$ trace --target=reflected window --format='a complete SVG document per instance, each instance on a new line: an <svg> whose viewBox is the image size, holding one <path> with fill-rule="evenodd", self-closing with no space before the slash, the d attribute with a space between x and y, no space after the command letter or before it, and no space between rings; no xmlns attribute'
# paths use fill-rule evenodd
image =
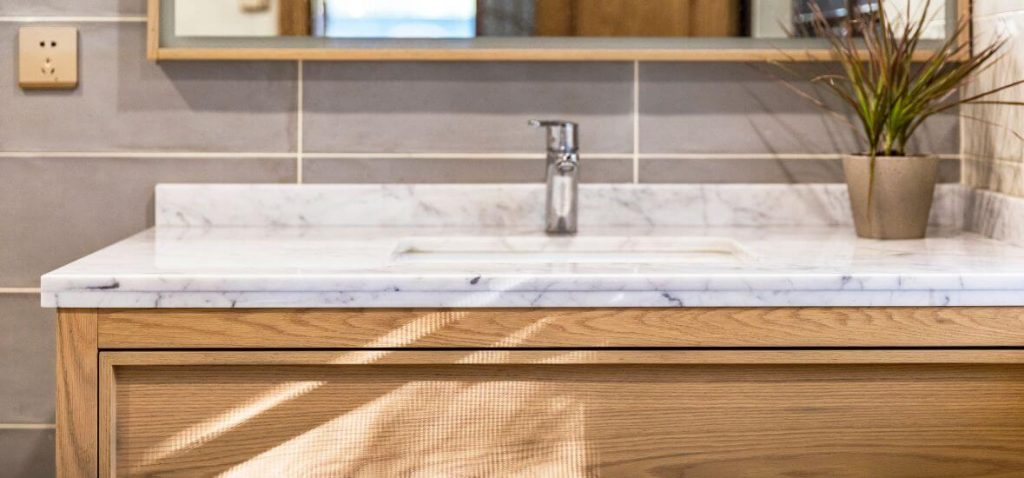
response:
<svg viewBox="0 0 1024 478"><path fill-rule="evenodd" d="M323 4L326 36L338 38L474 38L476 34L477 0L326 0Z"/></svg>
<svg viewBox="0 0 1024 478"><path fill-rule="evenodd" d="M743 37L764 38L815 37L813 6L819 8L830 28L840 34L859 35L857 17L875 15L882 10L896 25L908 18L917 20L922 14L924 5L930 5L925 39L944 39L955 22L955 10L948 8L955 0L515 0L163 0L174 9L173 30L178 37L242 37L309 36L345 39L430 38L467 39L478 37L656 37L668 38L699 37Z"/></svg>

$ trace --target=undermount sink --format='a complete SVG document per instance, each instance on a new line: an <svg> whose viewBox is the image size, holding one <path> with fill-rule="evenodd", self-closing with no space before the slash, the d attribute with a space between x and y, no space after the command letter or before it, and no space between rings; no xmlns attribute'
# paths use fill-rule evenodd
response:
<svg viewBox="0 0 1024 478"><path fill-rule="evenodd" d="M735 263L745 260L748 255L738 242L728 238L704 237L673 237L595 236L589 237L523 236L490 237L482 236L464 236L460 237L423 237L407 238L401 241L394 252L395 261L430 263L604 263L621 264L650 263Z"/></svg>

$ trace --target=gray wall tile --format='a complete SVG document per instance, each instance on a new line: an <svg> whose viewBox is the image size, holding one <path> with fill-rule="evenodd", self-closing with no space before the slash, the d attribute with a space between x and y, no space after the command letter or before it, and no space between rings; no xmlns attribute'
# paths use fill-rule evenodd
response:
<svg viewBox="0 0 1024 478"><path fill-rule="evenodd" d="M38 294L0 294L0 423L54 423L55 359L54 335L55 331L55 311L40 308Z"/></svg>
<svg viewBox="0 0 1024 478"><path fill-rule="evenodd" d="M841 160L786 159L675 159L643 158L640 163L640 182L649 183L838 183L845 182ZM945 160L940 163L939 182L958 182L960 177L960 160Z"/></svg>
<svg viewBox="0 0 1024 478"><path fill-rule="evenodd" d="M294 159L126 159L56 158L34 159L0 158L0 224L13 226L0 228L0 287L35 286L41 274L152 225L154 184L161 182L293 182L295 175Z"/></svg>
<svg viewBox="0 0 1024 478"><path fill-rule="evenodd" d="M546 174L544 160L502 159L380 159L345 159L305 158L304 163L304 182L315 183L468 183L481 182L506 183L543 182ZM633 174L632 159L587 158L581 158L581 180L585 182L631 182Z"/></svg>
<svg viewBox="0 0 1024 478"><path fill-rule="evenodd" d="M962 168L962 164L960 160L956 159L949 159L947 160L943 160L939 165L938 182L945 183L957 183L961 182Z"/></svg>
<svg viewBox="0 0 1024 478"><path fill-rule="evenodd" d="M794 77L773 69L772 65L753 65L737 63L643 63L640 70L640 149L642 153L838 153L859 151L862 147L857 140L857 135L849 126L788 89L781 80L808 77L826 71L824 65L800 65L800 77ZM954 113L935 119L923 126L916 138L919 151L942 153L958 153L958 119ZM795 82L796 86L810 90L808 82Z"/></svg>
<svg viewBox="0 0 1024 478"><path fill-rule="evenodd" d="M55 442L53 430L0 430L0 475L13 478L52 478L56 476L55 461Z"/></svg>
<svg viewBox="0 0 1024 478"><path fill-rule="evenodd" d="M146 14L146 0L3 0L0 4L0 15L11 16L116 16L122 15L139 16Z"/></svg>
<svg viewBox="0 0 1024 478"><path fill-rule="evenodd" d="M543 151L543 133L528 128L525 121L532 118L558 118L581 122L581 141L584 152L623 153L632 151L632 64L624 63L311 63L305 65L305 150L311 152L514 152Z"/></svg>
<svg viewBox="0 0 1024 478"><path fill-rule="evenodd" d="M5 111L0 116L0 149L7 151L240 151L285 152L295 150L297 96L297 66L288 62L166 62L157 65L145 59L145 24L90 23L80 25L80 86L74 91L23 91L10 79L16 72L16 42L18 23L0 23L0 51L12 54L0 54L0 71L9 72L8 80L0 81L0 103Z"/></svg>
<svg viewBox="0 0 1024 478"><path fill-rule="evenodd" d="M585 181L615 182L632 180L631 160L587 159L586 153L628 153L632 151L633 65L626 63L306 63L306 151L319 152L542 152L543 135L524 126L527 118L559 117L581 122ZM71 92L24 92L14 81L17 24L0 24L0 70L8 74L0 84L0 151L164 151L271 152L294 151L296 140L296 65L288 62L168 62L157 65L146 60L144 24L87 23L81 25L81 85ZM158 182L292 182L296 176L292 159L178 159L0 158L0 287L34 287L43 273L151 225L153 185ZM729 63L644 64L641 69L641 150L646 153L829 153L856 150L854 133L788 91L761 68ZM35 295L0 295L0 422L53 422L54 312L40 309ZM305 178L310 182L532 182L544 179L540 160L306 159ZM842 180L837 161L686 160L649 159L640 163L643 182L813 182ZM31 478L55 476L53 430L0 430L0 475ZM0 16L104 16L145 14L144 0L0 0ZM951 114L929 124L920 141L929 151L957 152L957 118ZM979 183L1020 184L1017 164L1008 173L987 162L968 180ZM946 161L943 176L951 181L959 168Z"/></svg>

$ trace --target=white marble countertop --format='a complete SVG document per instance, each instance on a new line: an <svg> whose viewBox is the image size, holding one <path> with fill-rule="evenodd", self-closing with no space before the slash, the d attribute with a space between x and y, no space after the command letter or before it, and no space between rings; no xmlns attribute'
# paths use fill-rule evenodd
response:
<svg viewBox="0 0 1024 478"><path fill-rule="evenodd" d="M927 240L887 242L856 239L851 227L844 185L582 185L580 191L580 235L552 240L542 234L544 185L516 185L160 185L156 191L156 227L53 271L42 278L42 305L49 307L170 308L213 307L526 307L963 306L1024 305L1024 249L962 231L968 195L957 184L939 187L932 213L933 229ZM644 262L609 263L606 256L599 261L528 262L515 254L473 262L409 260L399 252L413 242L450 245L456 237L480 238L519 244L544 243L557 249L597 243L605 250L638 249L637 242L668 244L673 251L687 238L703 238L715 244L727 244L735 254L679 256L673 261L654 253ZM996 208L976 208L979 216L994 217Z"/></svg>
<svg viewBox="0 0 1024 478"><path fill-rule="evenodd" d="M42 302L46 307L178 308L201 307L695 307L753 306L969 306L1024 305L1024 249L953 229L935 229L925 241L885 241L857 240L849 227L644 227L588 228L569 242L602 237L701 237L734 239L744 250L740 260L703 263L613 264L422 263L396 260L396 251L409 239L452 236L545 237L534 228L481 227L160 227L143 232L42 277Z"/></svg>

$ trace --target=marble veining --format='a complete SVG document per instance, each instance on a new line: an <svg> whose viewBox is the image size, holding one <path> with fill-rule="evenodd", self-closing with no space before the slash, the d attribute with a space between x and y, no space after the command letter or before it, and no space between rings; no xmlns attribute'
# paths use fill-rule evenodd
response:
<svg viewBox="0 0 1024 478"><path fill-rule="evenodd" d="M1024 198L1017 197L985 190L976 190L966 198L965 229L1002 241L1024 247Z"/></svg>
<svg viewBox="0 0 1024 478"><path fill-rule="evenodd" d="M1024 249L947 227L934 229L927 240L882 242L856 239L850 228L817 226L627 227L583 228L577 241L596 236L623 237L727 237L737 242L746 251L742 262L686 263L431 263L395 261L395 254L402 243L416 237L529 236L545 237L533 227L159 227L138 234L42 277L42 303L48 307L540 307L894 306L990 305L1024 305Z"/></svg>
<svg viewBox="0 0 1024 478"><path fill-rule="evenodd" d="M432 227L519 227L542 228L544 217L544 186L538 184L404 185L161 185L157 187L156 222L158 226L261 226L274 227L297 226ZM840 184L805 184L639 185L585 184L580 187L580 228L606 227L765 226L781 225L804 226L847 226L852 224L846 187ZM958 185L941 185L937 188L931 223L937 226L962 227L964 206L963 189Z"/></svg>
<svg viewBox="0 0 1024 478"><path fill-rule="evenodd" d="M938 189L929 238L919 241L874 241L857 239L849 226L848 203L843 185L584 185L581 190L580 235L552 240L543 234L543 186L534 185L160 185L157 190L157 227L112 245L42 277L42 305L49 307L510 307L967 306L1024 305L1024 248L988 238L972 230L1024 245L1023 221L1024 200L947 185ZM541 245L554 251L594 243L610 249L684 243L737 244L733 260L669 260L631 261L551 262L504 259L470 262L399 260L409 244L447 244L446 238L470 238L468 243Z"/></svg>

